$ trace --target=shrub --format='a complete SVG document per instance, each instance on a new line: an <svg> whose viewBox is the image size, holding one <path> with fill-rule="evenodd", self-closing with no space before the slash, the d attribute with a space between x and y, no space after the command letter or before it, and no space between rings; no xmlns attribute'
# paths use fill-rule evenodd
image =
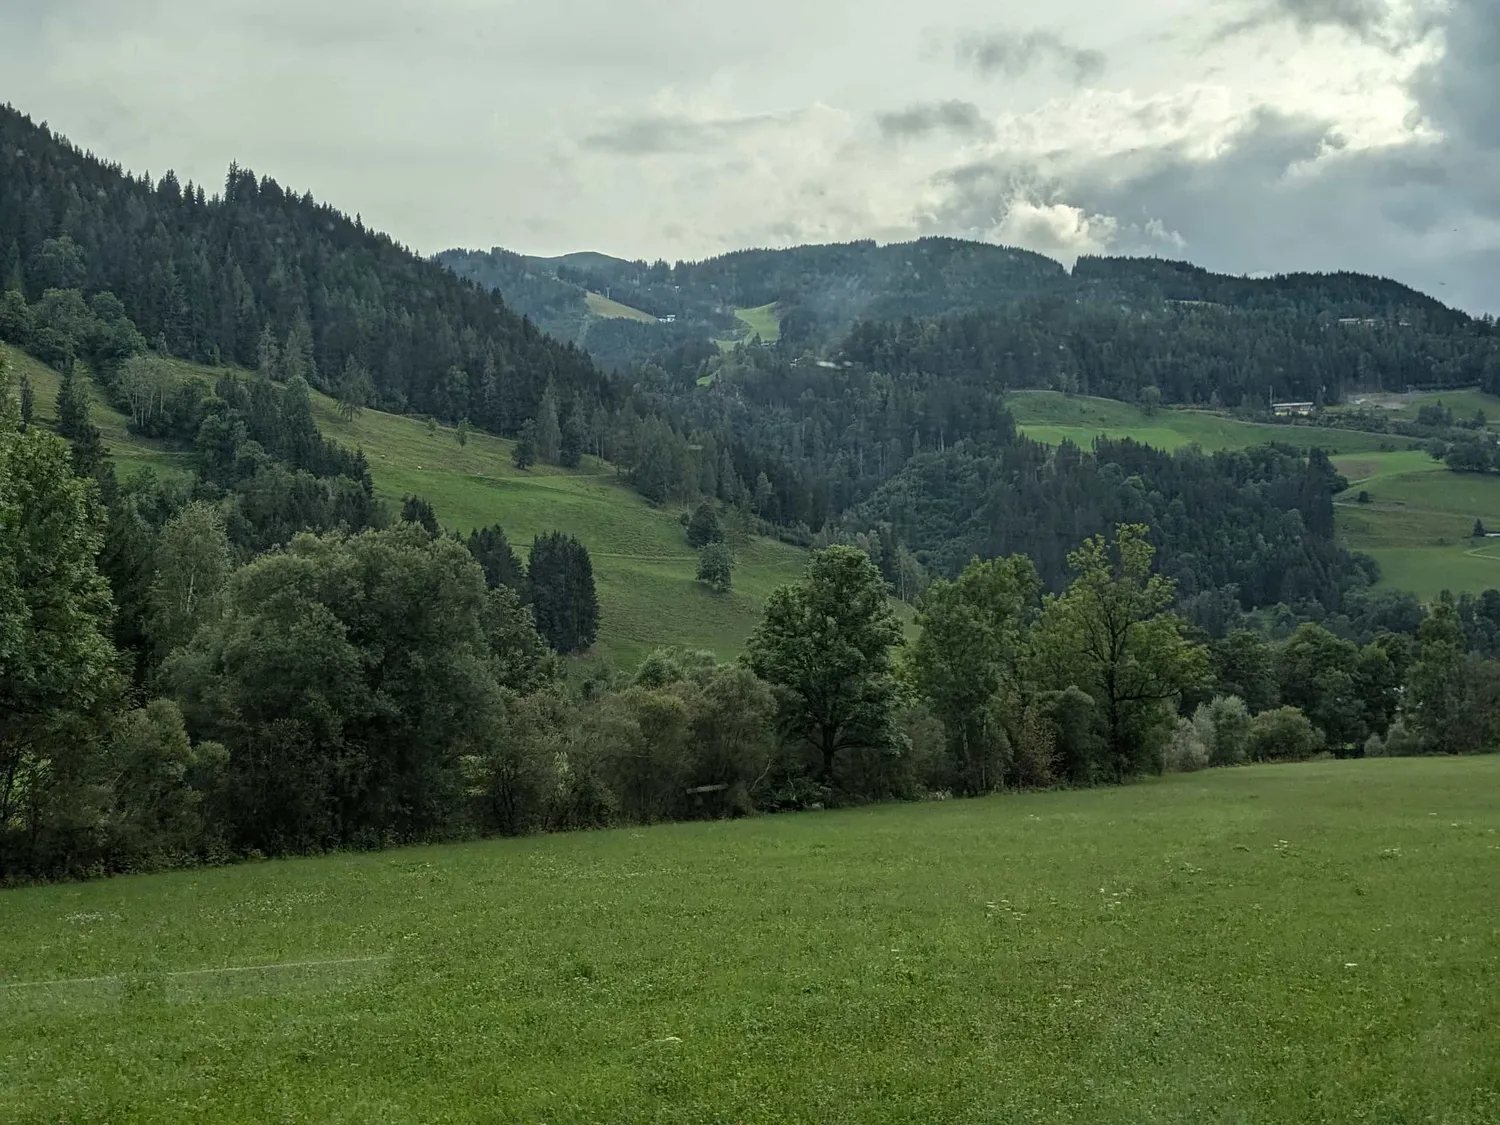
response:
<svg viewBox="0 0 1500 1125"><path fill-rule="evenodd" d="M1310 756L1322 747L1323 737L1298 707L1286 706L1257 714L1249 723L1248 748L1250 757L1258 761L1299 760Z"/></svg>
<svg viewBox="0 0 1500 1125"><path fill-rule="evenodd" d="M1238 696L1217 696L1208 703L1200 705L1194 713L1193 722L1201 740L1209 751L1209 764L1213 766L1235 765L1244 762L1247 756L1251 718L1245 703Z"/></svg>
<svg viewBox="0 0 1500 1125"><path fill-rule="evenodd" d="M1427 746L1419 734L1407 727L1403 719L1398 718L1391 726L1383 739L1379 734L1371 735L1365 744L1364 751L1365 757L1395 757L1420 755L1427 752Z"/></svg>
<svg viewBox="0 0 1500 1125"><path fill-rule="evenodd" d="M1208 747L1204 744L1199 724L1191 720L1179 718L1165 749L1164 758L1164 769L1169 772L1192 772L1205 768L1209 763L1210 755Z"/></svg>

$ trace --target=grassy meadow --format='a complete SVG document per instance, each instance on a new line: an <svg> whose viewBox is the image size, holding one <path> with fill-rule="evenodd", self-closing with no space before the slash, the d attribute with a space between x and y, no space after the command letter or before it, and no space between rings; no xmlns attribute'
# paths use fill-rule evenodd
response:
<svg viewBox="0 0 1500 1125"><path fill-rule="evenodd" d="M617 478L614 468L589 457L577 472L540 465L522 472L512 465L513 442L475 431L462 448L452 427L441 427L430 437L422 420L367 410L351 422L340 417L333 399L314 394L316 423L329 438L365 451L377 492L398 507L404 495L416 493L430 500L443 526L462 532L499 521L523 558L534 536L555 529L577 536L591 551L601 608L601 633L594 651L629 669L658 645L677 644L712 650L723 658L736 656L759 619L765 599L775 587L801 577L807 552L772 540L752 536L737 546L733 592L719 596L696 581L697 555L688 544L676 510L654 508ZM95 386L92 416L122 472L148 466L160 471L192 471L192 455L166 449L128 433L125 417L109 407ZM18 378L24 370L35 387L38 416L45 422L54 420L58 373L10 348L5 353ZM195 374L212 381L218 372L179 363L183 376Z"/></svg>
<svg viewBox="0 0 1500 1125"><path fill-rule="evenodd" d="M1006 405L1015 418L1018 428L1035 440L1054 445L1066 439L1085 449L1100 435L1116 438L1129 437L1160 449L1171 450L1196 443L1207 451L1245 448L1274 441L1304 448L1320 448L1331 454L1403 449L1409 443L1389 436L1321 427L1250 423L1204 411L1161 408L1151 415L1134 405L1115 400L1050 391L1017 391L1007 397Z"/></svg>
<svg viewBox="0 0 1500 1125"><path fill-rule="evenodd" d="M1433 600L1444 590L1477 593L1488 588L1500 588L1500 541L1471 538L1474 521L1479 518L1490 530L1500 531L1500 475L1454 473L1422 451L1337 456L1334 463L1352 484L1336 501L1339 532L1350 546L1374 557L1382 567L1382 585L1413 591L1425 600ZM1359 494L1367 493L1367 502L1359 503Z"/></svg>
<svg viewBox="0 0 1500 1125"><path fill-rule="evenodd" d="M744 326L744 339L748 342L758 334L764 344L776 343L780 337L780 319L775 302L752 308L739 308L735 310L735 316Z"/></svg>
<svg viewBox="0 0 1500 1125"><path fill-rule="evenodd" d="M657 317L594 292L587 292L586 302L589 313L596 317L630 319L650 323L657 323Z"/></svg>
<svg viewBox="0 0 1500 1125"><path fill-rule="evenodd" d="M263 1121L1062 1122L1496 1122L1500 1109L1500 757L1322 762L1181 774L1121 789L1055 792L344 855L17 890L0 894L0 1119L10 1123Z"/></svg>

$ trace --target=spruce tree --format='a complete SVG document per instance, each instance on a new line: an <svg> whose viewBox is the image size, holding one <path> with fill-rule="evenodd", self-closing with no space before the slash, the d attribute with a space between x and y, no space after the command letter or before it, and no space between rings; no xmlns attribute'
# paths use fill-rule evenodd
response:
<svg viewBox="0 0 1500 1125"><path fill-rule="evenodd" d="M702 548L709 544L723 542L723 530L716 511L711 501L705 500L697 507L687 527L687 538L690 545L695 548Z"/></svg>
<svg viewBox="0 0 1500 1125"><path fill-rule="evenodd" d="M536 420L536 453L539 459L548 464L556 464L559 460L561 445L561 432L558 415L557 395L553 383L549 380L543 395Z"/></svg>
<svg viewBox="0 0 1500 1125"><path fill-rule="evenodd" d="M538 630L554 650L561 653L578 652L587 649L597 637L599 612L591 561L587 548L576 539L557 531L534 539L528 567L533 614Z"/></svg>
<svg viewBox="0 0 1500 1125"><path fill-rule="evenodd" d="M434 537L440 534L440 527L430 502L418 496L409 495L404 498L401 517L402 521L417 524Z"/></svg>
<svg viewBox="0 0 1500 1125"><path fill-rule="evenodd" d="M28 376L23 374L20 385L20 420L23 431L30 426L34 416L34 391Z"/></svg>
<svg viewBox="0 0 1500 1125"><path fill-rule="evenodd" d="M524 470L529 469L536 459L537 449L536 432L537 428L535 422L528 419L523 425L513 451L513 462L516 468Z"/></svg>

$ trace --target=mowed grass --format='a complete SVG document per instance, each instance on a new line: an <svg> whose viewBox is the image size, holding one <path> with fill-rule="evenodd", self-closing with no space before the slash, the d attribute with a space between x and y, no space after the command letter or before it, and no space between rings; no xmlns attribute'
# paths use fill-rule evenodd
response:
<svg viewBox="0 0 1500 1125"><path fill-rule="evenodd" d="M629 319L656 324L658 318L651 314L624 304L594 292L586 292L587 309L592 315L603 318L612 318Z"/></svg>
<svg viewBox="0 0 1500 1125"><path fill-rule="evenodd" d="M1395 1122L1493 1123L1500 1113L1500 758L1325 762L1180 775L1123 789L1048 793L328 857L3 892L0 917L0 1119L9 1122L317 1121L322 1122Z"/></svg>
<svg viewBox="0 0 1500 1125"><path fill-rule="evenodd" d="M1321 427L1249 423L1203 411L1160 408L1152 415L1131 404L1109 399L1047 391L1019 391L1007 396L1006 405L1015 418L1019 429L1035 440L1056 446L1065 440L1088 449L1096 437L1131 438L1160 449L1172 450L1196 443L1208 452L1279 442L1301 448L1318 448L1330 453L1372 452L1401 449L1407 442L1389 436Z"/></svg>
<svg viewBox="0 0 1500 1125"><path fill-rule="evenodd" d="M1338 530L1350 547L1373 556L1381 566L1381 585L1412 591L1425 600L1435 600L1443 591L1476 593L1500 586L1500 541L1471 538L1474 520L1481 520L1488 529L1500 531L1500 475L1453 473L1423 452L1406 451L1335 458L1336 467L1351 481L1350 489L1337 498ZM1361 492L1368 494L1367 503L1357 502Z"/></svg>

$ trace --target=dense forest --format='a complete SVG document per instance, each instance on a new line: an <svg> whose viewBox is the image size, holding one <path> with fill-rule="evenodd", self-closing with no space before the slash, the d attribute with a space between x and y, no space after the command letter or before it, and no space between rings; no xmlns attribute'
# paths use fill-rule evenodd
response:
<svg viewBox="0 0 1500 1125"><path fill-rule="evenodd" d="M374 405L456 421L463 416L499 432L512 433L535 414L549 380L565 395L589 402L608 401L611 386L583 352L550 339L499 300L332 208L236 166L230 169L221 193L178 181L170 171L154 182L93 158L9 107L0 107L0 282L37 303L50 290L110 291L146 339L178 357L256 368L264 334L305 358L304 378L313 386L331 391L352 360L369 373Z"/></svg>

